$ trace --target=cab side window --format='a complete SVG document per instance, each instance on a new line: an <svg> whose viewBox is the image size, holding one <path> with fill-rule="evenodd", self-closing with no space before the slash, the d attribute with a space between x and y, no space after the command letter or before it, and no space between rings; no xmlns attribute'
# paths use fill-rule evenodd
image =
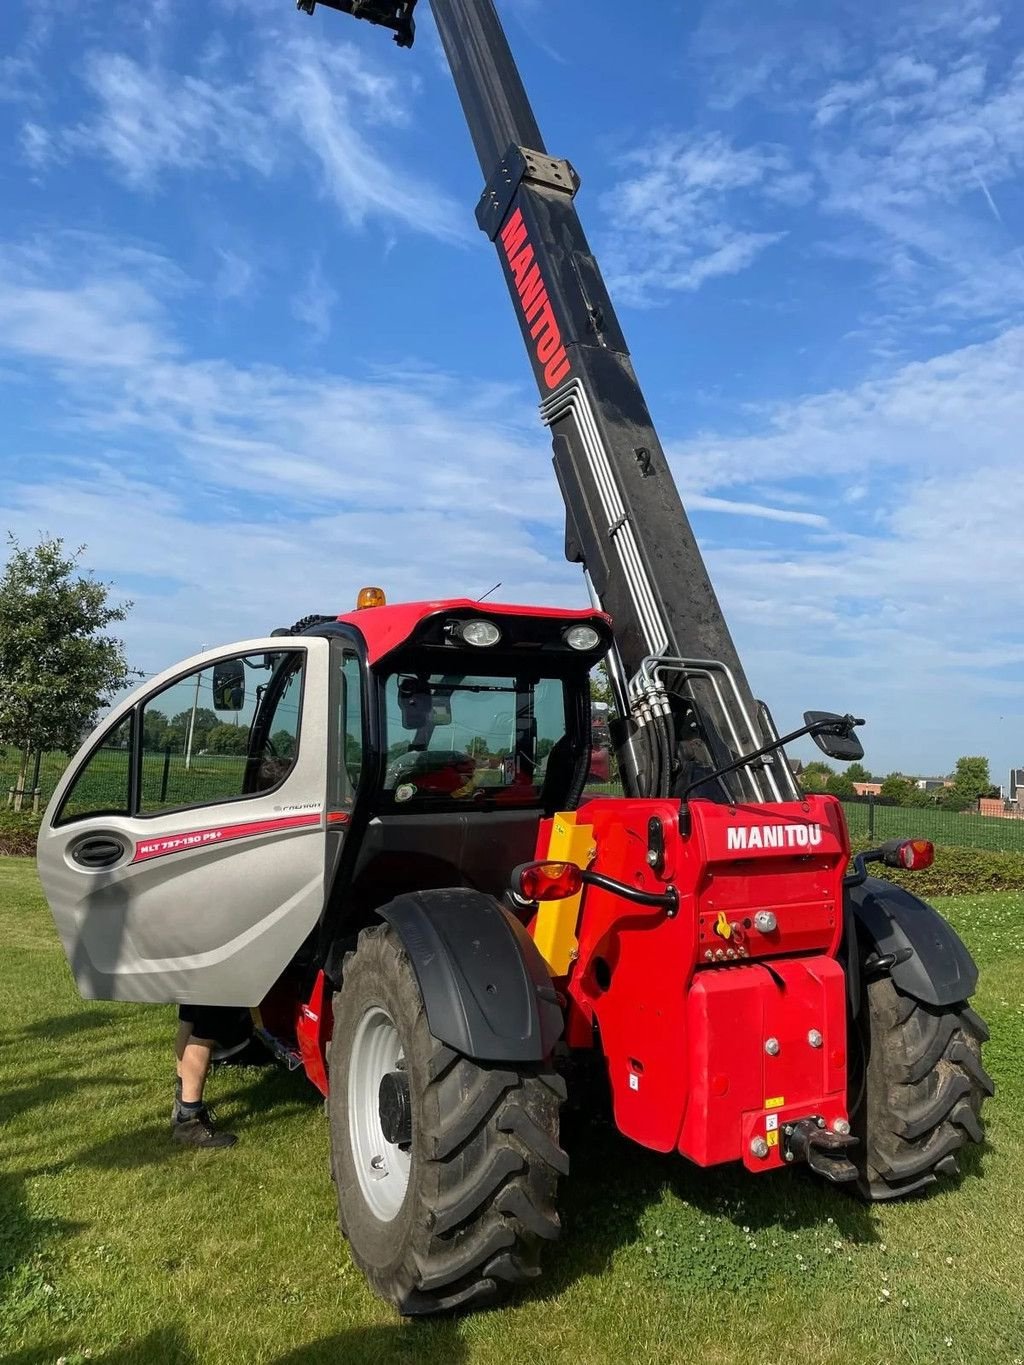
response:
<svg viewBox="0 0 1024 1365"><path fill-rule="evenodd" d="M133 727L133 714L131 713L106 735L84 764L64 798L54 823L60 825L89 816L100 815L127 815L130 811L130 781Z"/></svg>
<svg viewBox="0 0 1024 1365"><path fill-rule="evenodd" d="M304 652L281 652L216 662L175 681L146 702L142 711L142 763L139 814L155 814L195 805L219 803L274 788L286 778L297 758Z"/></svg>
<svg viewBox="0 0 1024 1365"><path fill-rule="evenodd" d="M338 760L337 769L333 774L332 806L344 808L352 805L361 774L363 759L363 735L362 714L363 686L360 662L356 653L346 650L343 655L337 691L337 708L336 727Z"/></svg>

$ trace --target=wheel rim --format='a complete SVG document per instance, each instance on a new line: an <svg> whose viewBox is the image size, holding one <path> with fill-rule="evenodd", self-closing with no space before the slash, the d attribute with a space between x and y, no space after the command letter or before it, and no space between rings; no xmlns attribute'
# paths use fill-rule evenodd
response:
<svg viewBox="0 0 1024 1365"><path fill-rule="evenodd" d="M348 1114L350 1138L355 1169L362 1195L369 1208L380 1221L389 1222L396 1217L403 1203L410 1179L411 1150L386 1141L380 1120L379 1093L383 1075L402 1067L402 1043L392 1020L383 1008L375 1005L365 1012L358 1024L352 1046L349 1073Z"/></svg>

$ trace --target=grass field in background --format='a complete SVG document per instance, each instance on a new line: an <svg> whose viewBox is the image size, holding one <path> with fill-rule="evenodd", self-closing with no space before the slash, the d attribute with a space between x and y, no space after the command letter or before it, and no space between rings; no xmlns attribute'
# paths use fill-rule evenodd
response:
<svg viewBox="0 0 1024 1365"><path fill-rule="evenodd" d="M227 1153L186 1152L169 1141L173 1009L81 1002L75 991L29 860L0 859L0 987L5 1006L0 1035L0 1355L6 1365L85 1365L310 1365L415 1362L425 1365L517 1365L521 1362L743 1362L798 1360L801 1365L958 1362L982 1365L1024 1363L1024 913L1024 894L962 898L944 905L983 967L979 1006L993 1028L986 1059L999 1091L987 1110L990 1143L957 1186L925 1201L868 1209L794 1171L758 1178L732 1167L706 1172L629 1144L604 1123L574 1119L566 1135L574 1170L564 1187L564 1239L547 1254L543 1279L511 1307L451 1322L403 1323L365 1288L336 1230L323 1108L302 1077L273 1070L216 1073L209 1097L241 1142Z"/></svg>
<svg viewBox="0 0 1024 1365"><path fill-rule="evenodd" d="M244 756L223 754L194 754L187 769L183 753L172 753L166 765L163 752L145 752L142 766L142 810L191 804L236 795L241 791L246 761ZM95 756L74 794L75 809L98 809L105 806L114 807L124 801L127 788L128 754L126 750L108 750ZM47 804L69 760L67 755L46 754L40 768L41 810ZM6 803L7 790L16 783L19 758L13 750L4 757L0 751L0 806ZM31 798L26 798L26 808L30 808ZM31 783L31 770L25 781Z"/></svg>

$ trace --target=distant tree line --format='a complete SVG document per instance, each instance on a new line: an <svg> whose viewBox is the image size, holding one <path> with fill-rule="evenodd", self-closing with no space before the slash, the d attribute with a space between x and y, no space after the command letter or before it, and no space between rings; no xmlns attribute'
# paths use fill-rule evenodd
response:
<svg viewBox="0 0 1024 1365"><path fill-rule="evenodd" d="M799 779L806 790L814 792L826 792L842 799L856 798L854 783L880 783L879 799L897 805L913 807L936 807L954 812L967 810L975 805L979 797L999 796L999 788L992 783L987 758L980 756L964 756L959 758L949 786L938 789L924 789L916 785L917 778L897 772L891 772L883 778L874 777L861 762L853 762L841 773L821 760L813 760L804 767Z"/></svg>

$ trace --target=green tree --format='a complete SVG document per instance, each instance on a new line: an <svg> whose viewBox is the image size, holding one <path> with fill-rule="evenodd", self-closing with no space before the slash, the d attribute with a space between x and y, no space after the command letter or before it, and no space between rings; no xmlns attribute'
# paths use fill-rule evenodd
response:
<svg viewBox="0 0 1024 1365"><path fill-rule="evenodd" d="M820 760L813 760L804 766L800 779L801 785L809 792L826 792L828 780L835 775L835 770L828 764Z"/></svg>
<svg viewBox="0 0 1024 1365"><path fill-rule="evenodd" d="M192 738L192 754L209 747L208 739L211 732L223 723L212 709L201 707L196 707ZM176 735L181 737L181 744L183 748L187 740L193 710L189 707L171 719L170 725Z"/></svg>
<svg viewBox="0 0 1024 1365"><path fill-rule="evenodd" d="M590 689L591 701L605 703L610 709L614 710L614 699L605 661L601 660L590 674Z"/></svg>
<svg viewBox="0 0 1024 1365"><path fill-rule="evenodd" d="M963 811L974 805L979 797L990 793L992 786L988 760L982 756L963 756L957 760L952 786L944 790L940 797L940 803L946 810Z"/></svg>
<svg viewBox="0 0 1024 1365"><path fill-rule="evenodd" d="M248 731L245 727L226 724L220 724L210 731L206 739L206 747L209 752L216 754L233 754L237 755L246 754L248 747Z"/></svg>
<svg viewBox="0 0 1024 1365"><path fill-rule="evenodd" d="M287 757L292 755L295 745L295 736L292 731L283 728L271 735L271 743L275 754L279 757Z"/></svg>
<svg viewBox="0 0 1024 1365"><path fill-rule="evenodd" d="M9 536L11 554L0 580L0 745L16 747L20 752L15 805L20 810L31 755L48 750L73 751L101 713L131 677L121 640L104 632L112 623L126 619L131 602L114 604L109 601L110 586L78 570L84 547L69 553L60 538L43 539L33 547L24 547Z"/></svg>
<svg viewBox="0 0 1024 1365"><path fill-rule="evenodd" d="M167 715L158 709L146 707L143 714L143 747L147 752L160 751L166 748L169 742L169 724Z"/></svg>
<svg viewBox="0 0 1024 1365"><path fill-rule="evenodd" d="M825 787L826 792L840 799L850 799L857 795L852 781L847 773L835 773L828 778Z"/></svg>
<svg viewBox="0 0 1024 1365"><path fill-rule="evenodd" d="M901 805L906 805L910 803L910 793L914 789L911 780L902 774L893 772L886 776L881 784L880 796L884 799L893 801Z"/></svg>
<svg viewBox="0 0 1024 1365"><path fill-rule="evenodd" d="M861 762L856 761L849 764L845 771L845 775L852 783L861 782L867 783L875 781L869 771Z"/></svg>

